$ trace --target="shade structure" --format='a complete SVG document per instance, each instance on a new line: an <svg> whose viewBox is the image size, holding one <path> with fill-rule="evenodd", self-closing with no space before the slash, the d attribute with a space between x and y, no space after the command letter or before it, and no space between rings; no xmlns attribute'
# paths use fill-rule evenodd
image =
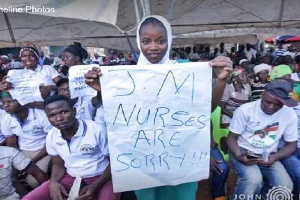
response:
<svg viewBox="0 0 300 200"><path fill-rule="evenodd" d="M290 35L300 35L300 16L299 12L300 8L299 0L190 0L87 0L83 1L53 0L1 0L0 4L0 8L8 7L23 8L27 6L44 7L48 7L55 8L55 12L51 13L47 12L35 13L30 12L14 13L0 13L0 47L15 46L19 46L29 42L35 43L37 45L68 45L75 41L80 42L85 46L105 47L123 50L130 50L127 40L124 35L126 32L136 51L137 47L135 40L138 15L142 18L147 15L146 9L148 4L150 9L150 13L164 16L170 23L172 27L174 38L174 44L188 44L196 42L209 41L209 43L232 41L243 43L252 41L254 37L264 39L271 36L292 34ZM220 34L222 31L231 32L230 34Z"/></svg>
<svg viewBox="0 0 300 200"><path fill-rule="evenodd" d="M292 41L289 41L289 39L294 37L296 36L290 35L284 35L282 36L272 37L265 40L266 42L271 43L287 43Z"/></svg>
<svg viewBox="0 0 300 200"><path fill-rule="evenodd" d="M289 38L284 41L290 43L295 42L300 42L300 36L296 36Z"/></svg>

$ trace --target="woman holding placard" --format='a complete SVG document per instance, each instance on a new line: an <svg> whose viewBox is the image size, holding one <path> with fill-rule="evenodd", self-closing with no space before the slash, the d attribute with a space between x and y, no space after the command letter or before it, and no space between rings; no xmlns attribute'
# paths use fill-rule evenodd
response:
<svg viewBox="0 0 300 200"><path fill-rule="evenodd" d="M137 30L137 43L141 53L138 61L138 65L165 64L174 64L174 62L169 59L170 48L171 50L172 37L171 26L162 16L148 16L140 24ZM195 182L193 183L187 183L174 186L163 186L136 191L137 200L164 200L168 199L177 200L177 199L192 200L196 199L196 192L199 184ZM232 63L228 57L218 57L210 63L218 75L217 81L213 91L212 110L214 110L220 101L226 84L226 80L232 70ZM86 75L86 83L98 91L102 91L98 79L101 75L101 70L96 68L95 68Z"/></svg>
<svg viewBox="0 0 300 200"><path fill-rule="evenodd" d="M23 47L20 52L20 56L24 69L20 69L24 75L29 74L33 75L34 79L34 80L39 87L42 98L44 99L48 96L54 93L57 89L55 85L56 82L61 78L56 70L52 67L48 65L43 65L43 66L39 64L39 56L38 49L33 45L29 45L24 47ZM2 82L1 82L0 86L0 90L3 91L8 91L8 90L13 88L13 84L6 80L6 76ZM13 75L13 70L12 73L9 73Z"/></svg>
<svg viewBox="0 0 300 200"><path fill-rule="evenodd" d="M84 64L83 61L85 59L89 56L88 55L87 51L83 48L82 47L80 43L76 42L74 42L74 44L67 47L64 51L63 56L63 60L66 66L70 68L71 67L75 65L82 65Z"/></svg>

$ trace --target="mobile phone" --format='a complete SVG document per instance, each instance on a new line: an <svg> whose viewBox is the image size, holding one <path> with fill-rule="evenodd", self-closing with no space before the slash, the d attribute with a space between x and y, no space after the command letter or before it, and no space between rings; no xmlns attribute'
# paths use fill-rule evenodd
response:
<svg viewBox="0 0 300 200"><path fill-rule="evenodd" d="M250 153L248 153L247 158L248 159L257 159L261 158L261 156L256 154Z"/></svg>

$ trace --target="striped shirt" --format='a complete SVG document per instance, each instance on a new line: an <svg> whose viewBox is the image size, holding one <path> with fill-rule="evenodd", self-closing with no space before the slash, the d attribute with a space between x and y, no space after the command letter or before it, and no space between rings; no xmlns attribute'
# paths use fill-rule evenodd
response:
<svg viewBox="0 0 300 200"><path fill-rule="evenodd" d="M251 87L252 93L251 95L252 101L257 101L255 100L261 99L261 95L264 90L265 90L265 85L266 87L267 83L255 82L253 83L252 83Z"/></svg>
<svg viewBox="0 0 300 200"><path fill-rule="evenodd" d="M229 84L226 85L221 101L223 102L226 102L226 104L225 108L232 113L239 107L243 104L241 101L248 101L251 94L251 89L249 84L243 84L243 89L240 91L239 92L235 90L233 83ZM230 123L230 117L225 114L222 114L222 123Z"/></svg>
<svg viewBox="0 0 300 200"><path fill-rule="evenodd" d="M15 189L12 184L11 176L12 166L18 170L23 170L30 164L31 160L28 158L22 153L16 149L11 147L0 146L0 199L4 199L11 195L15 192Z"/></svg>
<svg viewBox="0 0 300 200"><path fill-rule="evenodd" d="M277 49L275 52L276 57L283 56L283 55L286 51L286 50L282 48L283 49Z"/></svg>

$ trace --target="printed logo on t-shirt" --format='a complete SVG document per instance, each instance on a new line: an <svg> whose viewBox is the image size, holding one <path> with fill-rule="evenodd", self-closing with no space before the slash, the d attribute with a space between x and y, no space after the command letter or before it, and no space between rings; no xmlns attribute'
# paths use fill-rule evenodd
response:
<svg viewBox="0 0 300 200"><path fill-rule="evenodd" d="M12 130L17 128L17 126L11 126L10 129Z"/></svg>
<svg viewBox="0 0 300 200"><path fill-rule="evenodd" d="M85 144L80 147L80 152L84 155L86 155L93 154L95 150L93 146L92 148L92 146L88 144Z"/></svg>
<svg viewBox="0 0 300 200"><path fill-rule="evenodd" d="M57 145L61 146L65 144L65 142L56 142Z"/></svg>
<svg viewBox="0 0 300 200"><path fill-rule="evenodd" d="M269 147L273 145L275 143L276 135L278 131L279 122L276 122L272 124L267 126L264 128L259 130L255 130L253 135L249 138L249 141L254 147L259 148Z"/></svg>
<svg viewBox="0 0 300 200"><path fill-rule="evenodd" d="M34 125L32 128L32 132L36 134L42 132L43 132L43 127L42 126Z"/></svg>
<svg viewBox="0 0 300 200"><path fill-rule="evenodd" d="M0 164L0 169L4 168L4 164Z"/></svg>

